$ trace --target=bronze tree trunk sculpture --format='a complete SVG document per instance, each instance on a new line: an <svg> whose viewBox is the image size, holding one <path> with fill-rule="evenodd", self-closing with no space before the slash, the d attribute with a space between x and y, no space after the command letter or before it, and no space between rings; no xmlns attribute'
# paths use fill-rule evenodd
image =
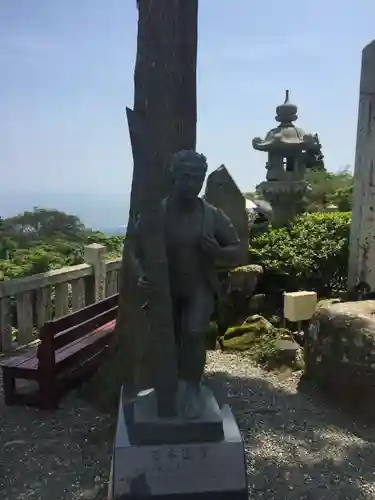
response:
<svg viewBox="0 0 375 500"><path fill-rule="evenodd" d="M140 301L129 251L132 244L132 231L136 214L148 210L147 203L155 203L155 196L161 199L168 193L168 175L167 168L172 154L183 149L195 149L197 112L196 97L197 26L198 8L198 0L138 0L138 25L137 52L134 76L134 113L143 119L153 140L153 149L147 155L153 165L149 172L154 178L156 191L149 201L144 192L144 173L134 165L129 218L123 254L120 281L119 311L115 334L116 340L108 359L96 375L89 386L89 391L94 399L106 408L112 408L117 405L121 384L125 383L130 391L151 385L147 351L147 336L141 333L148 330ZM147 185L153 184L148 178Z"/></svg>

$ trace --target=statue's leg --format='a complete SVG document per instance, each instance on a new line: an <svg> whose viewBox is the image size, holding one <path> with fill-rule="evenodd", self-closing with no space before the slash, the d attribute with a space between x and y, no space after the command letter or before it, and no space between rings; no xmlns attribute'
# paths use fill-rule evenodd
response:
<svg viewBox="0 0 375 500"><path fill-rule="evenodd" d="M181 301L177 299L173 299L172 304L173 311L174 329L177 357L179 375L181 373L182 343L183 319L183 309Z"/></svg>
<svg viewBox="0 0 375 500"><path fill-rule="evenodd" d="M183 328L181 366L184 379L199 391L201 381L204 369L206 358L206 341L205 334L213 312L215 307L215 298L211 290L205 286L201 286L186 300L183 312Z"/></svg>

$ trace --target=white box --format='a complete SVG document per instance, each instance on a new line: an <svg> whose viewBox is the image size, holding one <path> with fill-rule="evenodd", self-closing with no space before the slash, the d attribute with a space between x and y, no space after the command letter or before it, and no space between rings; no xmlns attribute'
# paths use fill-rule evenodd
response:
<svg viewBox="0 0 375 500"><path fill-rule="evenodd" d="M284 318L292 322L297 322L310 319L315 312L317 303L317 296L316 292L310 291L300 291L294 292L284 293Z"/></svg>

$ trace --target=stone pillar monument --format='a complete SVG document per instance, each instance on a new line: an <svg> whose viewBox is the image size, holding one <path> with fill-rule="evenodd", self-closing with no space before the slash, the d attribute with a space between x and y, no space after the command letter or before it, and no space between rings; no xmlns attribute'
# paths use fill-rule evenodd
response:
<svg viewBox="0 0 375 500"><path fill-rule="evenodd" d="M355 157L354 183L350 240L348 280L348 288L351 289L360 283L366 283L371 291L375 290L375 173L374 169L375 153L375 39L362 50L362 62L360 84L356 150Z"/></svg>
<svg viewBox="0 0 375 500"><path fill-rule="evenodd" d="M233 223L239 235L241 243L241 256L237 265L247 265L249 260L249 221L246 209L246 202L245 198L227 169L225 165L221 166L208 175L204 197L208 202L222 210L230 219Z"/></svg>

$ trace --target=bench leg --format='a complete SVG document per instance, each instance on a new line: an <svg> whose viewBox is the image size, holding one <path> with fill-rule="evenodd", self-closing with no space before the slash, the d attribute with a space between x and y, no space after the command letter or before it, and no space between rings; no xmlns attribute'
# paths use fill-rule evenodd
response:
<svg viewBox="0 0 375 500"><path fill-rule="evenodd" d="M16 392L15 379L13 375L6 370L3 370L3 377L4 395L4 399L5 403L7 406L11 406L16 404Z"/></svg>
<svg viewBox="0 0 375 500"><path fill-rule="evenodd" d="M40 409L53 411L58 409L59 403L58 388L54 377L50 375L50 377L47 381L44 377L39 380L39 389L38 406Z"/></svg>

